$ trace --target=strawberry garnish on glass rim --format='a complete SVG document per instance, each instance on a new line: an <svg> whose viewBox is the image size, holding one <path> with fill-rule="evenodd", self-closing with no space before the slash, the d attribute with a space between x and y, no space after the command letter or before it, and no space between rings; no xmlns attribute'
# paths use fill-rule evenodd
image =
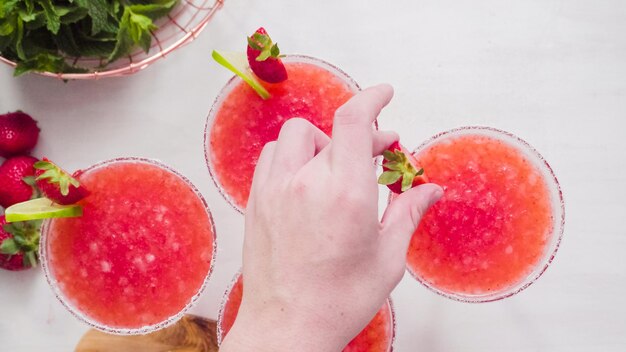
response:
<svg viewBox="0 0 626 352"><path fill-rule="evenodd" d="M36 179L36 183L38 187L45 196L57 204L65 205L74 204L86 197L90 193L85 187L81 186L78 180L49 160L45 158L34 164Z"/></svg>
<svg viewBox="0 0 626 352"><path fill-rule="evenodd" d="M215 61L235 74L245 82L264 100L268 100L271 96L267 89L260 81L264 81L268 83L278 83L287 79L287 72L280 58L280 51L277 44L273 43L265 30L261 26L252 36L248 38L247 53L217 50L213 50L212 57Z"/></svg>
<svg viewBox="0 0 626 352"><path fill-rule="evenodd" d="M248 38L247 56L250 67L256 76L262 80L269 83L279 83L288 79L286 69L280 58L280 51L277 44L272 42L271 38L263 27L259 27L252 36Z"/></svg>
<svg viewBox="0 0 626 352"><path fill-rule="evenodd" d="M6 221L10 223L24 221L55 218L74 217L82 216L82 206L76 203L88 196L90 192L68 173L44 157L44 160L34 163L35 173L34 181L36 186L45 197L40 197L12 205L5 210Z"/></svg>
<svg viewBox="0 0 626 352"><path fill-rule="evenodd" d="M421 184L428 183L428 178L424 173L424 169L419 166L415 157L398 142L394 142L383 153L384 162L383 163L383 172L378 179L378 183L386 186L394 193L401 193Z"/></svg>

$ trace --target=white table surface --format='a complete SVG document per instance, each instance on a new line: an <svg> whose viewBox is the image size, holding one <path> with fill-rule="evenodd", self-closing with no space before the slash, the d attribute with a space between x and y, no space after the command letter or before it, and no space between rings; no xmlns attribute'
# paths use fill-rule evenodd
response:
<svg viewBox="0 0 626 352"><path fill-rule="evenodd" d="M463 125L487 125L513 132L535 146L551 164L564 190L567 217L564 240L555 260L541 279L522 293L500 302L474 305L455 302L433 294L407 275L393 293L397 318L396 351L452 352L457 351L626 351L626 231L624 225L626 181L626 4L623 0L545 0L513 1L491 0L461 1L442 0L366 1L362 0L274 1L229 0L196 41L134 76L96 81L63 82L34 75L13 78L11 68L0 65L0 111L23 109L38 119L43 133L34 155L49 157L70 169L85 167L97 161L119 156L140 156L160 159L188 176L207 198L216 223L219 247L215 270L206 291L192 312L215 318L225 288L240 265L243 219L222 198L208 176L203 154L203 127L212 101L230 74L209 59L213 48L241 50L245 35L264 24L285 53L301 53L320 57L344 69L363 86L387 81L395 86L396 97L380 118L381 128L399 130L404 144L415 146L437 132ZM64 310L48 288L40 269L17 273L0 271L0 351L70 351L87 328Z"/></svg>

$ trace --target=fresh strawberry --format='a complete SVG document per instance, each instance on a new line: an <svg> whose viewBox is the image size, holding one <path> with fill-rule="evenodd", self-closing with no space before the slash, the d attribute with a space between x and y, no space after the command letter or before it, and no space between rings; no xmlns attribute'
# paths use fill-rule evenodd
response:
<svg viewBox="0 0 626 352"><path fill-rule="evenodd" d="M88 195L89 191L83 186L73 177L68 173L44 157L44 159L34 164L35 169L36 181L37 186L46 197L58 204L65 205L76 203Z"/></svg>
<svg viewBox="0 0 626 352"><path fill-rule="evenodd" d="M41 221L30 221L7 224L4 214L0 218L0 268L15 271L27 269L37 265L37 256L39 245Z"/></svg>
<svg viewBox="0 0 626 352"><path fill-rule="evenodd" d="M416 158L398 142L394 142L383 154L384 159L383 168L384 171L378 179L379 184L387 185L390 190L395 193L401 193L411 188L421 184L428 183L428 179L424 172L423 168L419 167Z"/></svg>
<svg viewBox="0 0 626 352"><path fill-rule="evenodd" d="M20 111L0 115L0 156L7 158L15 155L28 154L36 145L40 131L35 120L27 114Z"/></svg>
<svg viewBox="0 0 626 352"><path fill-rule="evenodd" d="M280 51L276 43L272 43L271 39L263 27L261 27L248 39L247 56L250 67L258 78L269 83L278 83L287 80L287 71L280 58Z"/></svg>
<svg viewBox="0 0 626 352"><path fill-rule="evenodd" d="M35 187L35 183L34 178L35 170L33 166L38 160L29 156L19 156L5 160L0 167L0 206L6 208L14 204L29 200L38 196L38 193Z"/></svg>

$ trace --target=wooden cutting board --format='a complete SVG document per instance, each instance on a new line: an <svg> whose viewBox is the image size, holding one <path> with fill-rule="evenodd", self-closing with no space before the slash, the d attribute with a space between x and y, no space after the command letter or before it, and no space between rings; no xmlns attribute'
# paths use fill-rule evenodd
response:
<svg viewBox="0 0 626 352"><path fill-rule="evenodd" d="M168 351L175 352L213 352L218 351L216 336L216 321L193 315L186 315L179 321L170 327L145 335L112 335L93 329L85 333L79 342L75 350L77 352L164 352Z"/></svg>

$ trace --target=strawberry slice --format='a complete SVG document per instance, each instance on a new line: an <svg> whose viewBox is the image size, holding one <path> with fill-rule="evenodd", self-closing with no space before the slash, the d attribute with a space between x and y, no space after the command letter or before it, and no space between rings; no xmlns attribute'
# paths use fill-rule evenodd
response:
<svg viewBox="0 0 626 352"><path fill-rule="evenodd" d="M79 182L68 173L44 157L43 160L34 164L35 169L36 183L42 193L49 199L58 204L65 205L74 204L89 195L89 191L85 187L81 186Z"/></svg>
<svg viewBox="0 0 626 352"><path fill-rule="evenodd" d="M247 56L250 67L256 76L262 80L269 83L278 83L287 80L287 71L280 58L280 51L277 44L273 43L270 37L262 26L248 39Z"/></svg>
<svg viewBox="0 0 626 352"><path fill-rule="evenodd" d="M411 188L421 184L428 183L428 179L424 172L423 168L419 167L416 158L398 142L393 142L388 149L383 152L384 162L382 166L384 171L380 176L378 180L378 184L386 185L393 192L398 194L406 191Z"/></svg>

